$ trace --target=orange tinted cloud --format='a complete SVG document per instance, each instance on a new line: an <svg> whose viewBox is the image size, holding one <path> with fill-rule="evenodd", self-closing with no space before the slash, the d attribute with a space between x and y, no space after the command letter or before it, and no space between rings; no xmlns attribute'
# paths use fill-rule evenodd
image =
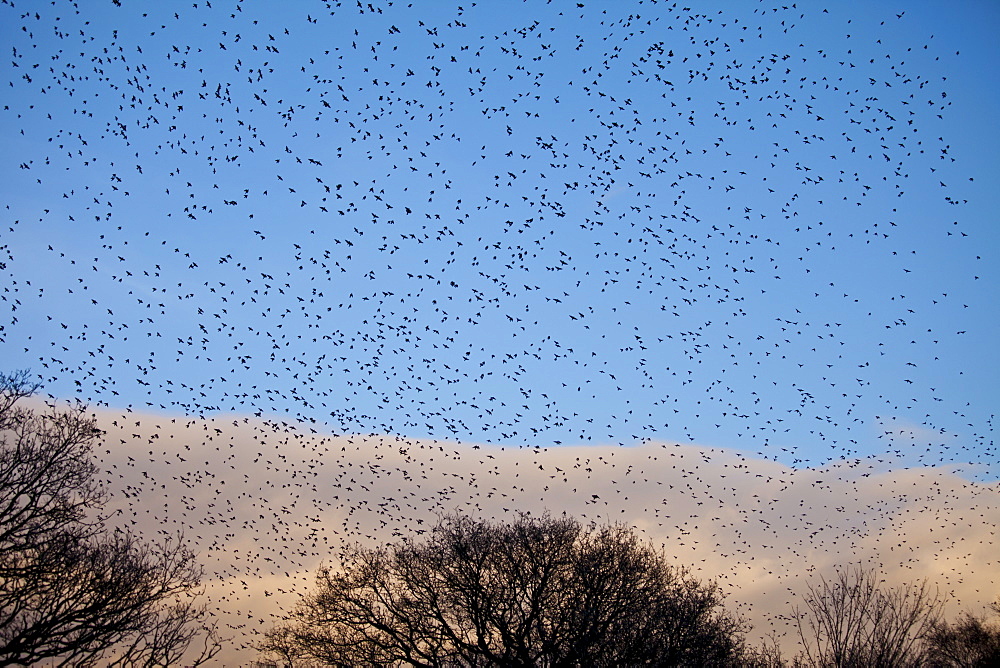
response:
<svg viewBox="0 0 1000 668"><path fill-rule="evenodd" d="M207 598L229 640L222 663L248 662L255 654L249 647L309 586L319 563L336 563L339 548L354 542L372 544L417 535L434 523L438 514L457 511L484 517L511 517L515 512L567 513L587 521L628 523L665 550L671 560L723 585L729 605L754 625L754 638L790 630L780 616L787 613L810 575L857 562L879 567L889 583L927 578L951 596L951 610L980 609L997 595L996 527L1000 525L1000 492L996 483L976 483L940 467L892 469L879 460L845 461L819 469L796 469L741 453L689 444L648 442L632 447L594 445L544 450L404 439L386 435L331 436L314 433L306 426L229 416L201 419L101 412L97 415L107 434L101 455L122 523L151 537L183 531L206 567Z"/></svg>

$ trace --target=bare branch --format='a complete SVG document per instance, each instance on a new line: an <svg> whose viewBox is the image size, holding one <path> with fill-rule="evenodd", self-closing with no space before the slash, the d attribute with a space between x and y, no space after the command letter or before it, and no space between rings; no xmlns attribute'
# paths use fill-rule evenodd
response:
<svg viewBox="0 0 1000 668"><path fill-rule="evenodd" d="M177 664L197 636L205 636L207 645L195 661L204 661L219 650L213 630L206 625L207 612L194 604L202 573L180 535L153 546L128 533L106 529L100 514L107 495L98 483L91 451L102 434L83 406L37 411L18 407L17 402L37 389L23 372L0 376L0 665L25 665L47 660L52 665L164 666Z"/></svg>
<svg viewBox="0 0 1000 668"><path fill-rule="evenodd" d="M456 515L444 517L423 543L406 542L377 549L354 548L344 555L342 570L320 569L315 592L305 597L291 618L268 634L260 649L286 666L303 661L336 666L500 666L739 665L743 656L749 656L742 640L744 625L721 610L721 594L714 584L700 584L685 571L671 567L662 552L640 542L626 526L584 527L571 518L521 516L511 524L493 523Z"/></svg>
<svg viewBox="0 0 1000 668"><path fill-rule="evenodd" d="M804 599L804 609L793 610L803 651L798 662L806 666L847 668L914 668L923 665L923 640L927 633L939 621L944 600L936 591L932 591L926 581L893 588L884 588L876 571L858 567L837 571L832 579L819 578L819 582L810 584Z"/></svg>
<svg viewBox="0 0 1000 668"><path fill-rule="evenodd" d="M926 636L928 664L931 668L983 668L1000 665L1000 620L989 621L968 613L952 624L937 622ZM994 610L1000 611L994 604Z"/></svg>

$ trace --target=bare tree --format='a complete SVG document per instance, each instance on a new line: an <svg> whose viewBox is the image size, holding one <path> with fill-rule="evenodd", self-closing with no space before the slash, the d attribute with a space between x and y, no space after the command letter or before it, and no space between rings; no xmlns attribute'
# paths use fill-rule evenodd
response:
<svg viewBox="0 0 1000 668"><path fill-rule="evenodd" d="M986 668L1000 666L1000 620L990 621L971 614L966 614L952 624L941 622L935 624L926 638L928 647L928 665L937 668ZM1000 613L1000 599L991 606L996 613Z"/></svg>
<svg viewBox="0 0 1000 668"><path fill-rule="evenodd" d="M342 570L320 569L316 590L305 597L289 621L272 630L262 647L286 666L302 660L335 666L616 666L628 665L709 666L738 665L743 651L743 625L721 609L722 597L717 585L699 583L687 571L670 566L661 552L639 541L631 530L620 525L586 528L574 519L522 515L509 525L455 515L444 517L424 542L405 542L374 549L355 547L344 556Z"/></svg>
<svg viewBox="0 0 1000 668"><path fill-rule="evenodd" d="M320 661L307 658L302 643L301 634L292 623L282 623L272 628L266 633L264 639L256 645L264 660L258 661L253 664L253 668L309 668L326 665Z"/></svg>
<svg viewBox="0 0 1000 668"><path fill-rule="evenodd" d="M175 666L200 634L207 643L194 662L199 664L219 651L213 630L206 625L206 611L195 603L202 571L179 536L153 546L126 532L108 529L100 513L108 496L98 481L91 450L102 434L83 406L34 410L17 405L37 389L24 372L0 375L0 665L26 665L46 660L50 665Z"/></svg>
<svg viewBox="0 0 1000 668"><path fill-rule="evenodd" d="M798 660L799 665L828 668L904 668L922 666L924 660L922 640L939 620L944 600L924 582L885 589L874 570L858 567L837 571L833 579L820 578L819 584L810 584L804 599L805 610L794 609L799 637L804 649Z"/></svg>

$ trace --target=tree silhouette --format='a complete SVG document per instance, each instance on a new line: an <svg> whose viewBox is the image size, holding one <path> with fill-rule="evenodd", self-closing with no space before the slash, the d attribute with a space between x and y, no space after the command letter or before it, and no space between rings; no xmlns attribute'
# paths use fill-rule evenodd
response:
<svg viewBox="0 0 1000 668"><path fill-rule="evenodd" d="M926 635L939 621L944 600L924 582L892 588L884 588L875 570L857 567L837 571L832 579L820 578L819 584L810 584L804 599L805 610L796 609L794 613L799 637L804 649L796 665L828 668L914 668L924 665L923 641Z"/></svg>
<svg viewBox="0 0 1000 668"><path fill-rule="evenodd" d="M938 622L927 636L928 652L928 665L937 668L987 668L1000 665L1000 620L987 620L971 614L965 614L953 623ZM995 613L1000 613L1000 599L991 606Z"/></svg>
<svg viewBox="0 0 1000 668"><path fill-rule="evenodd" d="M722 597L717 585L700 583L686 571L667 564L664 554L641 541L625 526L584 527L573 518L521 515L512 523L499 523L455 515L443 517L424 542L409 541L371 549L356 546L343 557L343 569L321 568L315 592L305 596L289 620L272 630L260 648L287 666L299 661L337 666L624 666L628 665L707 666L744 665L743 625L721 608Z"/></svg>
<svg viewBox="0 0 1000 668"><path fill-rule="evenodd" d="M212 629L205 627L205 611L195 604L202 571L179 537L151 546L129 532L108 529L100 513L108 496L98 481L91 450L102 434L84 407L32 409L18 404L36 391L26 372L0 375L0 665L26 665L46 660L50 665L176 665L199 635L207 642L196 663L203 662L219 649Z"/></svg>

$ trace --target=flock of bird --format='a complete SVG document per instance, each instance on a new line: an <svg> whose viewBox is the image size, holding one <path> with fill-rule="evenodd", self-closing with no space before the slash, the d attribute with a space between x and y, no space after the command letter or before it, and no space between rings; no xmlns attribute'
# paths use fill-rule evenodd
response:
<svg viewBox="0 0 1000 668"><path fill-rule="evenodd" d="M156 4L0 1L0 29L11 49L1 117L9 137L1 166L9 191L0 240L0 341L8 364L32 369L49 392L92 404L109 433L101 455L124 523L149 533L182 531L202 551L210 572L209 595L240 645L254 638L345 540L380 541L421 532L437 512L566 511L596 520L628 520L752 601L768 582L782 602L791 581L778 562L814 569L865 553L888 568L939 576L962 600L989 600L997 583L966 571L994 562L981 538L995 527L997 489L988 364L966 366L989 342L983 325L992 286L988 251L965 213L977 183L951 155L949 77L961 55L943 50L904 13L849 15L811 3L756 2L720 10L669 2L527 2L515 5L329 1L254 8L238 0ZM894 535L899 545L879 546L879 534Z"/></svg>

